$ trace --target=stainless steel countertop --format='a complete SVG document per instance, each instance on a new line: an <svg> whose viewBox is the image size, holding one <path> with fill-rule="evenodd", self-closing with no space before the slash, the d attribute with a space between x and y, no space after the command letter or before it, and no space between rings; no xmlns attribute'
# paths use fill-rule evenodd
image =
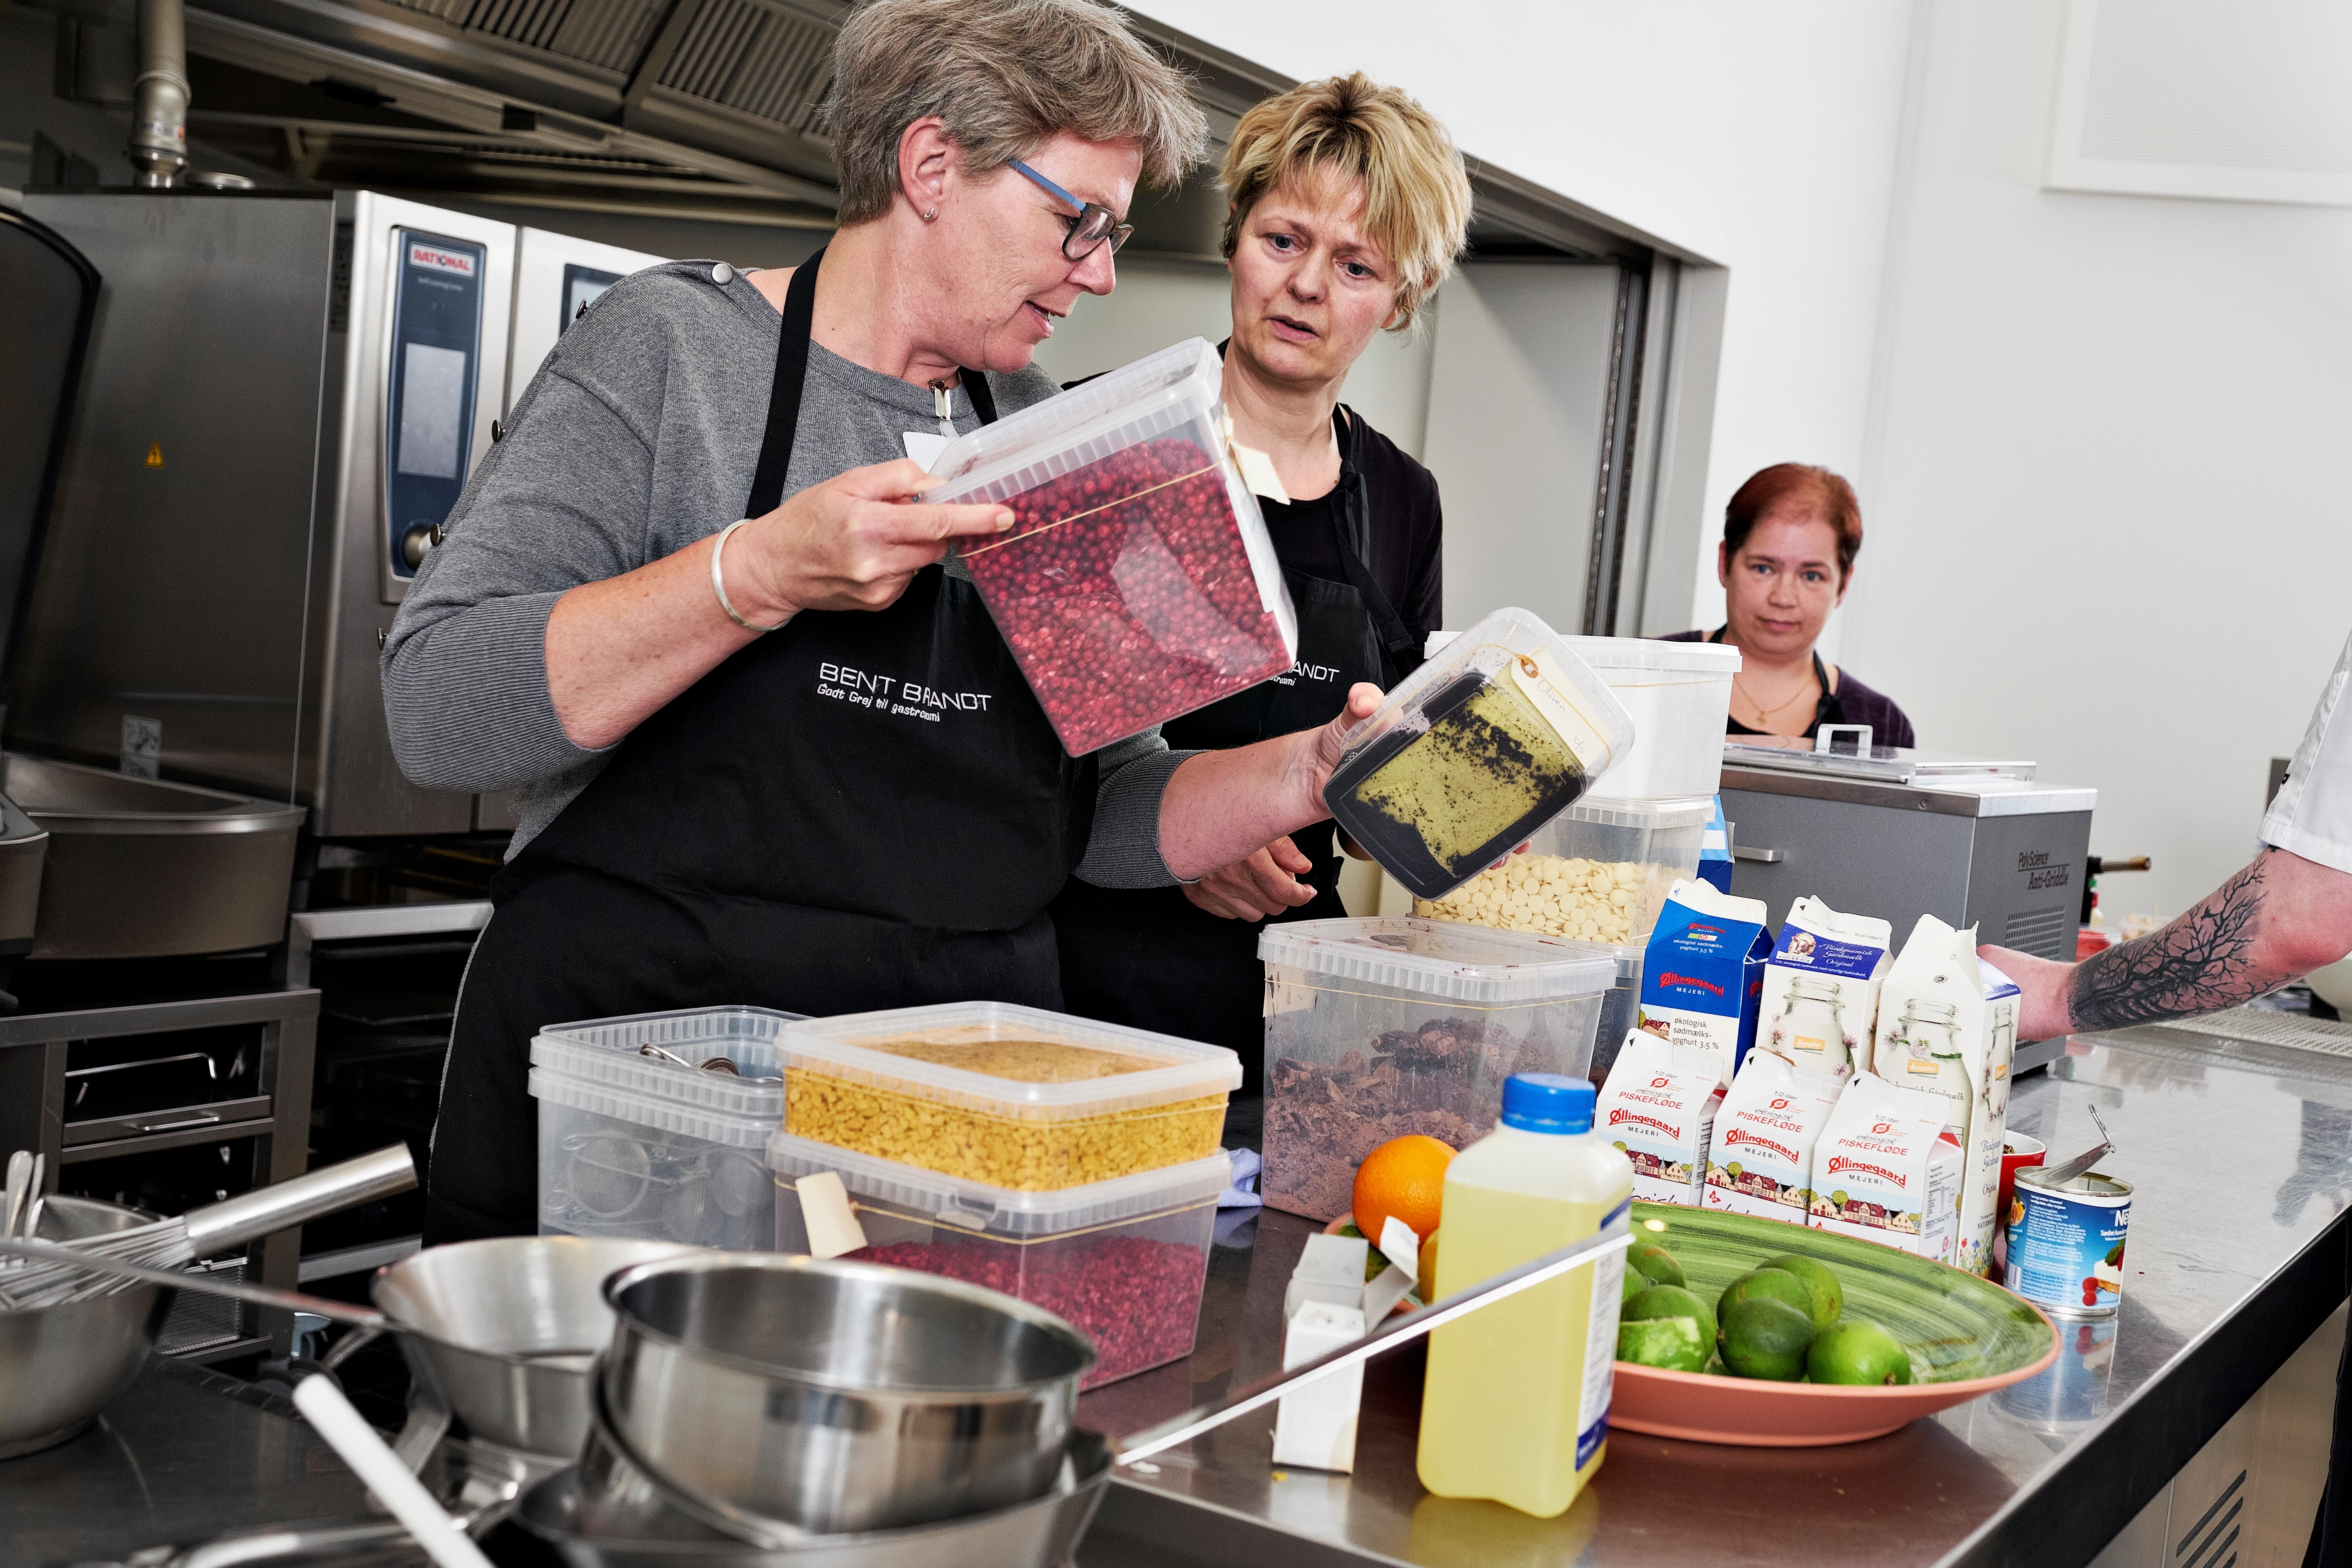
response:
<svg viewBox="0 0 2352 1568"><path fill-rule="evenodd" d="M1078 1556L1085 1568L1202 1563L1483 1564L1872 1563L2086 1563L2344 1300L2352 1178L2352 1061L2159 1028L2074 1039L2068 1055L2016 1086L2011 1125L2068 1152L2096 1141L2087 1108L2097 1105L2120 1147L2101 1167L2137 1184L2126 1291L2111 1332L2063 1322L2060 1363L2045 1374L1866 1444L1767 1451L1615 1434L1594 1485L1559 1519L1538 1521L1496 1504L1428 1498L1412 1472L1421 1358L1403 1351L1369 1368L1354 1476L1272 1468L1270 1418L1248 1416L1159 1459L1158 1473L1121 1479ZM1213 1252L1199 1342L1192 1360L1087 1394L1080 1419L1114 1433L1132 1431L1278 1366L1282 1288L1313 1226L1268 1211Z"/></svg>

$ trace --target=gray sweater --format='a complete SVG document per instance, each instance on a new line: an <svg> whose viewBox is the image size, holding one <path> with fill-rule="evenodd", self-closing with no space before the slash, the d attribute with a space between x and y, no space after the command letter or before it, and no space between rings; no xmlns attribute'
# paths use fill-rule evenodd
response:
<svg viewBox="0 0 2352 1568"><path fill-rule="evenodd" d="M566 333L518 402L503 439L484 457L400 606L381 658L391 738L403 773L419 786L465 791L518 790L520 822L508 854L520 850L596 775L608 754L573 745L554 710L543 650L552 605L569 588L625 574L710 536L740 515L761 447L782 317L744 275L704 260L653 267L614 286ZM785 495L853 468L905 456L902 432L939 430L930 391L863 368L813 342ZM1101 752L1096 819L1079 875L1104 887L1147 887L1174 882L1159 851L1159 805L1169 776L1189 752L1171 752L1155 730ZM1052 396L1055 385L1035 368L988 377L1000 415ZM952 393L952 421L960 434L978 426L964 391Z"/></svg>

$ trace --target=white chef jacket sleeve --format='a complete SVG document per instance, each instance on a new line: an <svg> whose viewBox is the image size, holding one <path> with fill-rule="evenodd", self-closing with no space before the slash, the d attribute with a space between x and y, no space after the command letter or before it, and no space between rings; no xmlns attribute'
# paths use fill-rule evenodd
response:
<svg viewBox="0 0 2352 1568"><path fill-rule="evenodd" d="M2352 874L2352 712L2347 687L2352 684L2352 639L2348 643L2322 694L2308 730L2263 824L2262 839L2268 845L2339 871Z"/></svg>

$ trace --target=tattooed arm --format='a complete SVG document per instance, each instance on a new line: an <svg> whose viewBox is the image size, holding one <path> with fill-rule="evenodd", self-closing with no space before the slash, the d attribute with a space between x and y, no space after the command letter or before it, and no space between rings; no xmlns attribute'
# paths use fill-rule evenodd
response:
<svg viewBox="0 0 2352 1568"><path fill-rule="evenodd" d="M2283 850L2268 849L2194 908L2158 931L2103 951L2076 964L2056 963L1991 945L1979 948L1979 955L2017 982L2023 993L2018 1038L2032 1040L2066 1033L2113 1028L2225 1009L2262 995L2352 952L2352 877Z"/></svg>

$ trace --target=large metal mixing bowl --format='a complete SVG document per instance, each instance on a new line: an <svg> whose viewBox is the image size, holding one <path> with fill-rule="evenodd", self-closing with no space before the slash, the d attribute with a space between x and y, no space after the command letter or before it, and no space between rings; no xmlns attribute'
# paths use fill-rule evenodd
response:
<svg viewBox="0 0 2352 1568"><path fill-rule="evenodd" d="M1096 1360L1090 1342L1063 1320L1015 1299L957 1280L867 1264L765 1254L702 1254L631 1268L604 1285L617 1321L603 1371L604 1408L629 1454L656 1478L757 1539L805 1531L834 1534L895 1529L983 1512L1039 1497L1054 1483L1072 1426L1079 1379Z"/></svg>
<svg viewBox="0 0 2352 1568"><path fill-rule="evenodd" d="M588 1430L593 1356L612 1338L614 1315L600 1288L608 1276L633 1266L680 1255L681 1247L660 1242L550 1236L489 1238L428 1248L380 1270L372 1287L373 1300L388 1319L413 1372L466 1426L470 1436L521 1453L568 1460L578 1454Z"/></svg>
<svg viewBox="0 0 2352 1568"><path fill-rule="evenodd" d="M0 1311L0 1460L58 1445L79 1435L137 1375L169 1306L158 1286L142 1284L93 1300L32 1310ZM53 1195L44 1201L37 1239L61 1242L126 1229L156 1217L131 1208L94 1199Z"/></svg>

